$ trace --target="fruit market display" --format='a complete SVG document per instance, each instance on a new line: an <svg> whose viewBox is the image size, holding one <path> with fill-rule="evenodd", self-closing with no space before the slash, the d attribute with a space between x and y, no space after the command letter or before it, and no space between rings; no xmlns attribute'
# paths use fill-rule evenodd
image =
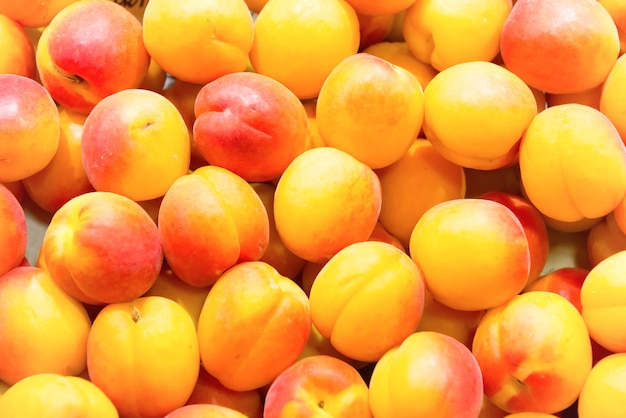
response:
<svg viewBox="0 0 626 418"><path fill-rule="evenodd" d="M623 418L626 414L626 24L626 1L614 0L49 0L21 2L0 0L0 418L81 417L116 418L283 418L312 417L381 418ZM41 239L31 233L35 224L41 226Z"/></svg>

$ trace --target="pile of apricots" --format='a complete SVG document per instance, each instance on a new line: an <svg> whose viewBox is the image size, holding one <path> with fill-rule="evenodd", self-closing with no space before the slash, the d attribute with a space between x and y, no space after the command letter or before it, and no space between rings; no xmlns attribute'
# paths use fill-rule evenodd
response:
<svg viewBox="0 0 626 418"><path fill-rule="evenodd" d="M0 417L179 418L573 418L624 418L626 409L626 3L622 0L53 0L23 2L0 0ZM34 221L45 224L40 243L28 233Z"/></svg>

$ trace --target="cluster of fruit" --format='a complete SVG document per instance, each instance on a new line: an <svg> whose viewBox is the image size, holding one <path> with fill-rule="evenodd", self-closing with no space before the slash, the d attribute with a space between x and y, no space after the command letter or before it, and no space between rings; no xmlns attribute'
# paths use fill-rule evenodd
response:
<svg viewBox="0 0 626 418"><path fill-rule="evenodd" d="M78 416L105 418L416 417L469 418L624 417L626 408L626 145L626 2L618 0L154 0L146 1L74 0L0 1L0 418ZM28 204L46 214L44 234L34 257L28 258ZM573 241L583 258L550 267L556 233Z"/></svg>

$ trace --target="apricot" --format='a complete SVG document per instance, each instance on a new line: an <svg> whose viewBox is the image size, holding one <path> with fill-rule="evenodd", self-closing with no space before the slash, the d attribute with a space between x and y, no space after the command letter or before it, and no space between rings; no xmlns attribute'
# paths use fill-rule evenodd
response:
<svg viewBox="0 0 626 418"><path fill-rule="evenodd" d="M424 98L422 88L415 76L400 66L395 66L382 59L366 53L359 53L347 57L336 65L325 80L318 95L316 109L316 118L320 136L326 145L346 152L373 169L387 166L400 159L417 137L421 129L424 112Z"/></svg>
<svg viewBox="0 0 626 418"><path fill-rule="evenodd" d="M189 168L190 158L190 144L187 127L178 109L160 93L142 89L127 89L106 97L97 103L84 122L81 146L83 166L90 182L96 190L116 193L137 201L151 200L162 197L176 179L186 174Z"/></svg>
<svg viewBox="0 0 626 418"><path fill-rule="evenodd" d="M382 205L379 217L379 221L389 233L398 238L404 247L408 249L411 234L416 223L427 210L436 204L446 201L465 197L466 184L464 168L443 157L434 147L432 143L422 138L417 138L402 157L394 163L386 167L375 170L381 183L382 197Z"/></svg>
<svg viewBox="0 0 626 418"><path fill-rule="evenodd" d="M163 198L158 215L158 226L162 241L165 258L172 271L182 280L194 286L203 287L212 285L224 271L241 261L259 260L267 249L270 231L268 214L261 199L249 183L239 176L228 170L217 166L203 166L175 181Z"/></svg>
<svg viewBox="0 0 626 418"><path fill-rule="evenodd" d="M626 105L624 102L622 93L626 87L626 59L623 54L617 60L604 81L602 85L599 103L599 109L613 124L621 136L622 140L626 142Z"/></svg>
<svg viewBox="0 0 626 418"><path fill-rule="evenodd" d="M3 52L0 62L0 74L15 74L35 79L37 75L37 71L35 61L35 51L34 46L27 34L25 28L15 20L7 16L0 6L0 48Z"/></svg>
<svg viewBox="0 0 626 418"><path fill-rule="evenodd" d="M415 330L422 315L424 303L424 280L420 270L406 253L390 244L376 241L367 241L352 244L342 249L329 260L319 272L313 282L309 296L313 323L323 336L330 339L332 345L342 354L353 359L368 362L377 361L386 351L399 344Z"/></svg>
<svg viewBox="0 0 626 418"><path fill-rule="evenodd" d="M573 103L549 107L534 118L525 132L521 141L519 155L519 163L521 178L525 194L533 205L543 214L558 221L573 222L605 216L617 206L626 193L626 148L617 131L609 119L596 109L585 105Z"/></svg>
<svg viewBox="0 0 626 418"><path fill-rule="evenodd" d="M52 159L57 151L60 133L60 125L58 109L49 92L38 82L25 76L10 74L0 74L0 89L3 93L0 97L0 124L4 127L0 133L0 182L9 182L21 180L43 169Z"/></svg>
<svg viewBox="0 0 626 418"><path fill-rule="evenodd" d="M597 0L561 0L548 2L540 0L518 0L508 16L502 29L500 42L502 59L507 68L531 86L548 93L557 94L580 92L597 86L604 81L618 57L620 46L617 28L608 11Z"/></svg>
<svg viewBox="0 0 626 418"><path fill-rule="evenodd" d="M174 77L191 83L205 84L223 75L246 70L249 61L248 57L253 41L253 20L245 0L187 0L183 3L173 3L167 0L150 0L144 11L143 18L143 37L146 49L159 66Z"/></svg>
<svg viewBox="0 0 626 418"><path fill-rule="evenodd" d="M278 375L295 361L307 342L311 327L311 315L309 302L303 290L292 280L281 275L267 263L260 261L250 261L239 263L224 272L211 288L204 303L197 326L201 362L206 371L227 388L238 391L254 390L271 383Z"/></svg>
<svg viewBox="0 0 626 418"><path fill-rule="evenodd" d="M601 360L592 368L579 396L577 410L579 418L589 418L601 416L607 418L616 418L620 416L622 408L626 399L626 386L624 382L626 381L626 353L616 353L608 356Z"/></svg>
<svg viewBox="0 0 626 418"><path fill-rule="evenodd" d="M91 382L81 377L67 376L51 373L39 373L22 379L11 386L0 398L0 414L4 417L56 417L76 415L87 418L118 418L119 414L112 402L98 387Z"/></svg>
<svg viewBox="0 0 626 418"><path fill-rule="evenodd" d="M59 110L60 136L57 149L51 161L40 171L22 180L26 192L31 200L39 207L49 213L53 213L60 209L67 201L79 195L95 190L88 178L83 165L82 156L82 135L84 123L87 115L69 110L60 105Z"/></svg>
<svg viewBox="0 0 626 418"><path fill-rule="evenodd" d="M450 200L435 205L425 212L415 226L411 235L409 247L410 255L423 273L427 288L437 301L453 309L472 311L487 309L503 304L519 293L526 284L531 266L529 244L522 225L516 215L507 207L500 203L485 199L467 198ZM453 254L454 262L450 261Z"/></svg>
<svg viewBox="0 0 626 418"><path fill-rule="evenodd" d="M626 251L622 250L609 256L591 268L582 286L580 295L582 307L582 315L592 338L604 347L613 352L621 352L626 351L626 341L623 322L622 318L626 309L623 300L626 289L626 281L624 273L624 265L626 258Z"/></svg>
<svg viewBox="0 0 626 418"><path fill-rule="evenodd" d="M201 154L209 164L226 168L250 182L268 181L280 176L295 157L304 151L307 131L307 114L301 101L286 87L272 78L253 72L239 72L225 75L203 86L197 94L194 107L195 119L193 126L193 140Z"/></svg>
<svg viewBox="0 0 626 418"><path fill-rule="evenodd" d="M444 418L477 417L481 409L483 394L482 374L477 362L468 348L452 337L436 332L422 331L411 334L399 345L387 351L374 367L369 386L370 406L375 417L385 418L400 417L412 418L437 416Z"/></svg>
<svg viewBox="0 0 626 418"><path fill-rule="evenodd" d="M286 247L296 255L308 261L319 262L326 261L340 250L350 244L367 240L376 225L381 207L381 189L379 179L371 168L345 152L331 147L321 147L307 150L294 159L277 182L274 200L274 214L277 231Z"/></svg>
<svg viewBox="0 0 626 418"><path fill-rule="evenodd" d="M556 293L544 291L533 291L518 295L501 305L488 310L479 323L472 345L472 351L482 371L485 395L498 407L511 413L532 411L547 414L557 413L573 404L579 394L592 366L592 348L585 321L572 303Z"/></svg>
<svg viewBox="0 0 626 418"><path fill-rule="evenodd" d="M321 0L313 2L302 0L270 0L264 6L257 16L254 26L254 39L249 55L252 66L256 72L271 77L286 86L299 98L303 100L317 97L324 81L334 67L345 58L354 54L358 51L360 40L358 16L352 7L344 0Z"/></svg>
<svg viewBox="0 0 626 418"><path fill-rule="evenodd" d="M25 257L28 243L28 234L26 216L24 210L16 196L4 185L0 183L0 219L2 220L0 228L0 276L8 272L19 265Z"/></svg>
<svg viewBox="0 0 626 418"><path fill-rule="evenodd" d="M424 120L423 129L426 137L444 157L461 166L474 169L489 170L501 168L516 162L519 144L522 135L537 113L537 103L531 90L520 78L505 68L490 62L475 61L455 65L440 72L433 78L424 91Z"/></svg>
<svg viewBox="0 0 626 418"><path fill-rule="evenodd" d="M368 396L368 387L363 378L353 366L335 357L324 355L315 355L298 360L282 372L270 385L265 396L264 411L264 418L281 418L311 416L331 416L337 418L372 418Z"/></svg>
<svg viewBox="0 0 626 418"><path fill-rule="evenodd" d="M500 32L512 8L510 0L474 0L459 2L451 2L444 0L417 0L407 9L402 22L402 34L410 50L417 59L432 66L439 71L460 63L475 61L491 61L498 55L500 46Z"/></svg>
<svg viewBox="0 0 626 418"><path fill-rule="evenodd" d="M51 373L63 375L77 375L83 372L86 366L86 345L91 322L83 305L63 291L51 278L47 271L36 267L22 266L13 269L0 277L0 328L2 335L0 342L0 380L12 385L29 376L41 373Z"/></svg>
<svg viewBox="0 0 626 418"><path fill-rule="evenodd" d="M40 249L40 255L42 266L49 271L52 278L63 290L73 297L85 303L97 305L131 301L143 295L155 282L161 269L163 261L162 244L158 228L148 214L139 204L124 196L108 192L91 192L75 197L63 205L53 216L45 232Z"/></svg>
<svg viewBox="0 0 626 418"><path fill-rule="evenodd" d="M103 391L113 403L122 417L162 417L173 410L184 405L192 392L198 377L199 361L198 341L193 320L185 309L173 300L158 296L147 296L124 303L113 303L106 306L98 313L92 325L87 342L87 367L90 380Z"/></svg>
<svg viewBox="0 0 626 418"><path fill-rule="evenodd" d="M82 0L73 2L59 11L42 32L37 42L36 57L36 64L40 81L57 103L73 111L88 114L99 101L112 94L123 90L139 88L147 73L150 63L150 56L145 47L142 35L142 25L132 13L119 4L106 0Z"/></svg>
<svg viewBox="0 0 626 418"><path fill-rule="evenodd" d="M625 4L619 0L599 0L599 3L608 11L612 18L617 28L620 42L620 56L626 52L626 4Z"/></svg>

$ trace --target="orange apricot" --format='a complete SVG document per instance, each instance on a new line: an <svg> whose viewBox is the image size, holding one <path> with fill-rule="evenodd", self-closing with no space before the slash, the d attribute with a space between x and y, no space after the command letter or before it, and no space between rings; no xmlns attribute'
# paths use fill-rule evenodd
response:
<svg viewBox="0 0 626 418"><path fill-rule="evenodd" d="M619 133L623 141L626 143L626 105L623 99L623 93L626 86L626 58L623 54L617 61L607 76L602 86L599 107L600 111L609 118Z"/></svg>
<svg viewBox="0 0 626 418"><path fill-rule="evenodd" d="M485 199L468 198L451 200L435 205L425 212L414 227L410 240L409 248L411 256L423 273L428 290L437 301L453 309L474 311L488 309L505 303L522 290L527 281L530 268L530 255L529 244L522 225L516 215L507 207L500 203Z"/></svg>
<svg viewBox="0 0 626 418"><path fill-rule="evenodd" d="M254 39L249 55L251 64L255 71L273 78L283 84L301 99L309 99L317 97L324 81L333 68L342 60L358 51L360 40L358 17L353 8L344 0L322 0L311 2L304 0L269 0L258 14L254 26Z"/></svg>
<svg viewBox="0 0 626 418"><path fill-rule="evenodd" d="M40 373L22 379L11 386L0 397L0 409L2 417L56 417L78 415L83 417L118 418L119 414L111 400L105 395L103 391L90 381L80 377L48 373Z"/></svg>
<svg viewBox="0 0 626 418"><path fill-rule="evenodd" d="M175 274L182 280L194 286L203 287L212 285L226 269L241 261L259 260L266 250L269 240L269 221L267 212L261 199L249 183L231 171L220 167L207 165L199 168L175 181L164 196L158 214L158 227L161 235L166 261Z"/></svg>
<svg viewBox="0 0 626 418"><path fill-rule="evenodd" d="M385 60L366 53L358 53L346 58L335 66L324 82L317 98L316 119L320 135L326 145L346 152L372 168L380 168L390 165L402 156L417 137L421 129L424 112L424 97L421 85L414 75L400 66L395 66Z"/></svg>
<svg viewBox="0 0 626 418"><path fill-rule="evenodd" d="M151 0L145 8L143 16L143 38L149 54L163 70L175 77L191 83L205 84L223 75L246 70L249 61L248 56L253 40L253 20L245 0L188 0L174 3L167 0Z"/></svg>
<svg viewBox="0 0 626 418"><path fill-rule="evenodd" d="M475 61L455 65L440 72L433 78L424 91L424 122L423 129L426 137L444 157L455 163L464 167L485 170L498 169L516 162L520 138L537 113L537 103L531 90L520 78L505 68L491 62Z"/></svg>
<svg viewBox="0 0 626 418"><path fill-rule="evenodd" d="M491 61L499 54L500 40L500 33L507 17L511 10L511 0L474 0L459 2L451 2L444 0L418 0L406 9L402 24L402 32L404 39L412 53L421 61L431 65L439 71L460 63L475 61Z"/></svg>
<svg viewBox="0 0 626 418"><path fill-rule="evenodd" d="M367 240L376 225L381 207L381 192L380 181L372 169L345 152L331 147L321 147L307 150L294 159L277 182L274 200L274 214L277 231L286 247L295 254L308 261L319 262L326 261L341 249L352 243Z"/></svg>
<svg viewBox="0 0 626 418"><path fill-rule="evenodd" d="M574 222L590 219L600 218L613 210L619 203L626 192L626 148L617 131L609 119L598 110L586 105L572 103L550 107L538 114L532 121L525 132L520 144L519 163L521 178L525 194L533 205L543 214L557 221Z"/></svg>
<svg viewBox="0 0 626 418"><path fill-rule="evenodd" d="M625 271L626 249L610 255L591 268L582 286L580 295L582 307L582 314L591 337L602 346L613 352L622 352L626 350L626 336L623 318L626 311L626 305L623 298L626 293L626 278Z"/></svg>
<svg viewBox="0 0 626 418"><path fill-rule="evenodd" d="M19 266L0 276L0 327L2 334L0 341L0 380L12 385L28 376L43 373L52 373L64 375L77 375L83 372L86 366L86 345L91 323L84 306L66 293L53 281L48 272L40 268L28 266Z"/></svg>
<svg viewBox="0 0 626 418"><path fill-rule="evenodd" d="M158 296L145 296L126 303L115 303L107 305L99 311L92 325L87 342L87 368L90 380L103 391L116 407L122 417L162 417L171 411L184 405L192 392L198 377L199 361L198 341L193 320L189 314L182 306L170 299Z"/></svg>
<svg viewBox="0 0 626 418"><path fill-rule="evenodd" d="M618 418L626 400L626 358L626 353L614 353L599 361L592 369L580 393L578 400L577 410L579 418L593 418L597 417L612 418Z"/></svg>
<svg viewBox="0 0 626 418"><path fill-rule="evenodd" d="M332 345L341 353L350 358L362 361L377 361L386 351L399 344L415 330L421 317L424 303L424 280L420 270L405 252L390 244L376 241L364 241L347 246L332 257L318 273L312 285L309 297L313 323L323 336L330 339Z"/></svg>
<svg viewBox="0 0 626 418"><path fill-rule="evenodd" d="M197 328L201 362L203 367L223 385L231 390L242 391L258 389L268 384L297 359L307 342L311 328L311 315L309 301L304 292L294 281L281 275L270 265L261 261L240 262L223 273L211 288L202 309Z"/></svg>

